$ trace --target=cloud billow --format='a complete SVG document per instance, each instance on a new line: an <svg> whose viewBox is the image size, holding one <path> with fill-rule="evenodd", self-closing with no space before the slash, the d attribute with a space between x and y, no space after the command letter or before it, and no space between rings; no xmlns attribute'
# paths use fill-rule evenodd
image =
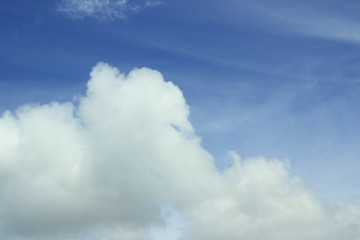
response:
<svg viewBox="0 0 360 240"><path fill-rule="evenodd" d="M86 95L80 98L77 104L70 102L61 103L55 102L43 105L26 105L19 107L15 113L5 112L0 119L0 238L6 240L25 239L128 239L132 240L153 239L163 230L168 239L190 240L235 239L321 239L334 240L347 239L354 240L360 238L360 207L353 202L341 207L326 205L316 198L316 194L304 185L299 178L290 175L287 162L262 158L242 159L234 152L229 152L233 164L221 172L215 167L213 158L201 145L201 140L196 134L189 120L189 108L180 89L171 82L166 82L159 72L147 68L135 69L126 75L105 63L98 63L90 74ZM171 206L168 214L163 214L165 206ZM168 221L176 213L180 220ZM152 230L157 226L157 234Z"/></svg>

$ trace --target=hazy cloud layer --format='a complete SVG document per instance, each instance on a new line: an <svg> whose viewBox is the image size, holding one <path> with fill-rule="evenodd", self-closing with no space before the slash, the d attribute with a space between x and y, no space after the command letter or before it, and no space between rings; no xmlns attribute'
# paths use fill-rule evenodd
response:
<svg viewBox="0 0 360 240"><path fill-rule="evenodd" d="M260 158L242 160L235 152L230 151L228 166L222 173L217 170L211 155L202 148L200 140L188 119L189 109L179 88L170 82L166 82L159 72L145 68L132 70L127 76L105 63L98 63L91 72L86 95L80 98L78 103L51 103L44 105L26 105L18 108L15 113L5 112L0 119L0 238L5 240L26 239L128 239L132 240L151 239L211 240L256 239L301 239L354 240L360 238L360 207L353 202L341 207L327 205L319 201L313 191L304 186L300 179L289 175L289 164L283 161Z"/></svg>
<svg viewBox="0 0 360 240"><path fill-rule="evenodd" d="M160 4L160 1L144 0L137 1L131 0L63 0L58 3L57 9L58 11L63 12L69 15L70 17L75 18L93 17L97 18L101 20L126 19L128 15L148 7Z"/></svg>

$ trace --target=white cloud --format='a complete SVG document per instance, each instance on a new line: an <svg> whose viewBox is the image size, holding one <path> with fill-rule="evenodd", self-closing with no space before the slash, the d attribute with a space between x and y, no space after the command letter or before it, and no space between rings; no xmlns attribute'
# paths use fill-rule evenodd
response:
<svg viewBox="0 0 360 240"><path fill-rule="evenodd" d="M354 203L341 207L327 205L319 201L311 190L304 186L299 178L289 175L289 163L277 160L268 160L264 158L242 159L233 150L229 154L233 160L222 173L217 170L210 154L201 147L201 143L188 119L189 109L179 88L170 82L166 82L159 72L145 68L132 70L128 75L121 74L116 68L100 62L91 72L86 95L75 106L72 102L22 106L14 113L6 112L0 119L0 238L6 240L25 239L132 239L136 240L164 238L185 240L190 239L323 239L334 240L347 239L354 240L360 238L360 207Z"/></svg>
<svg viewBox="0 0 360 240"><path fill-rule="evenodd" d="M75 18L94 17L102 20L125 19L130 14L151 6L159 5L161 3L159 1L145 0L138 1L130 0L63 0L58 3L57 10L63 12L69 15L70 17Z"/></svg>

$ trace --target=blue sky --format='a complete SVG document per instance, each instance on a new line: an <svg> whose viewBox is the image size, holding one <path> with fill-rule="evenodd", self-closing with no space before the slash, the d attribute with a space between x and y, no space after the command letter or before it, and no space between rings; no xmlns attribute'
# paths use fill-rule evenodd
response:
<svg viewBox="0 0 360 240"><path fill-rule="evenodd" d="M228 150L235 150L245 157L263 155L271 158L290 159L293 173L301 175L305 181L317 189L324 198L331 201L343 201L358 193L360 165L360 111L359 107L360 89L360 39L358 11L360 4L355 1L305 1L294 3L283 1L166 1L134 13L126 13L126 18L99 19L96 15L83 16L76 18L58 10L60 1L1 1L1 60L0 111L13 110L19 105L31 102L67 101L75 94L83 93L89 70L99 61L109 62L125 73L134 67L148 67L159 70L168 81L172 81L181 88L191 110L190 118L197 132L203 139L203 144L220 162Z"/></svg>
<svg viewBox="0 0 360 240"><path fill-rule="evenodd" d="M0 237L8 240L54 233L53 229L60 229L65 237L74 226L96 229L81 235L83 239L179 239L264 239L296 239L293 234L300 226L307 230L299 239L357 239L360 235L353 226L360 225L359 205L350 205L359 200L360 172L360 5L358 1L321 0L317 1L253 0L196 1L156 0L59 0L49 1L1 0L0 5L0 113L0 166L3 172L0 183ZM190 110L190 114L177 87L162 81L157 72L148 69L158 70L166 80L179 87ZM59 211L74 217L68 219L47 204L58 200ZM39 208L41 214L31 221L27 221L34 211ZM212 172L212 158L206 152L212 154L218 174ZM125 79L124 90L114 82ZM100 189L94 197L86 189ZM223 220L221 224L212 222L213 218ZM250 223L241 219L261 219ZM187 179L200 179L189 185ZM120 108L127 114L117 115ZM266 225L266 219L271 219L272 225ZM197 136L201 137L201 146L197 142ZM303 179L300 184L294 175ZM174 128L180 137L170 131ZM50 216L55 221L47 223ZM95 200L89 203L89 195Z"/></svg>
<svg viewBox="0 0 360 240"><path fill-rule="evenodd" d="M133 5L124 9L115 9L115 16L103 12L107 10L88 12L65 9L66 1L49 1L1 0L0 8L0 111L14 111L18 106L32 102L42 104L54 101L72 101L74 95L84 94L90 71L100 61L109 63L125 73L136 67L146 67L157 70L162 73L166 81L171 81L181 89L190 108L190 120L196 132L202 139L202 146L214 156L217 166L221 168L229 150L234 150L242 157L264 156L268 158L289 159L291 166L291 174L298 175L327 202L342 203L359 196L360 182L360 64L360 3L356 1L321 0L317 1L249 0L238 1L228 0L188 1L164 0L160 2L130 1ZM138 5L138 10L131 9Z"/></svg>

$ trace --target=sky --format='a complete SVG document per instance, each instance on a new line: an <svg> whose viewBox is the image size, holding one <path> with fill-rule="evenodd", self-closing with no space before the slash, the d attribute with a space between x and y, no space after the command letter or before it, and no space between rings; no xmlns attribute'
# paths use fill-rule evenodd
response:
<svg viewBox="0 0 360 240"><path fill-rule="evenodd" d="M321 0L317 1L253 0L194 1L162 0L0 0L0 238L5 240L80 239L109 240L128 239L132 240L249 239L343 239L360 240L360 56L360 5L358 1Z"/></svg>

